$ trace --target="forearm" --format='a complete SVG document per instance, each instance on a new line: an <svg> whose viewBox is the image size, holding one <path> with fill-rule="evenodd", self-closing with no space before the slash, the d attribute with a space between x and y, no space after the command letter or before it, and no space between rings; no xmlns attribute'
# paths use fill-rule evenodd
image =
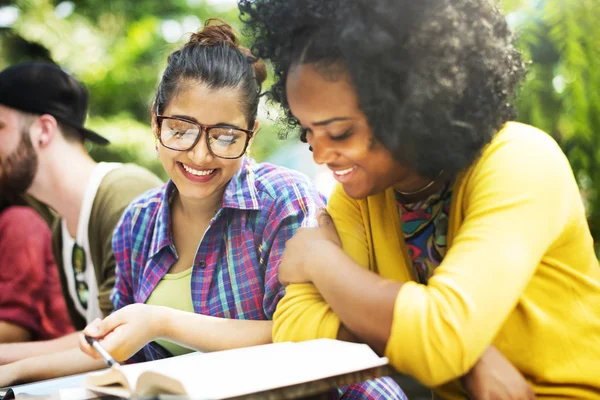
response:
<svg viewBox="0 0 600 400"><path fill-rule="evenodd" d="M31 333L26 329L21 326L8 322L4 321L0 321L0 343L5 343L26 342L31 340Z"/></svg>
<svg viewBox="0 0 600 400"><path fill-rule="evenodd" d="M0 344L0 365L11 363L25 358L58 352L69 349L77 348L79 343L78 332L75 332L53 340L32 342Z"/></svg>
<svg viewBox="0 0 600 400"><path fill-rule="evenodd" d="M85 354L78 348L73 348L65 351L23 359L5 367L13 368L15 381L9 382L3 382L3 385L11 385L17 383L24 383L56 378L92 371L104 368L105 364L101 361L93 359Z"/></svg>
<svg viewBox="0 0 600 400"><path fill-rule="evenodd" d="M365 269L358 264L340 248L324 241L324 249L315 252L319 257L319 263L313 263L309 273L312 281L319 290L324 298L339 317L343 324L350 332L341 331L338 335L345 339L351 338L350 333L372 346L376 351L383 353L390 335L393 317L394 305L402 283L387 280Z"/></svg>
<svg viewBox="0 0 600 400"><path fill-rule="evenodd" d="M158 311L163 315L157 320L161 322L157 333L160 338L166 339L197 350L207 352L231 349L271 343L273 323L268 321L240 320L214 317L171 309L166 307L159 307Z"/></svg>

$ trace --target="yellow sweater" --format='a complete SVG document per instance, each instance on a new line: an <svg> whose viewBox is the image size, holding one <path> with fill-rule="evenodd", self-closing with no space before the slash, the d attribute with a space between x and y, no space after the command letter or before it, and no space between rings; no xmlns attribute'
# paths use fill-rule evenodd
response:
<svg viewBox="0 0 600 400"><path fill-rule="evenodd" d="M450 213L447 254L426 286L415 282L405 245L393 189L362 200L351 200L339 186L330 199L329 209L342 240L344 250L363 266L388 279L406 282L399 291L394 310L393 326L385 354L397 370L415 377L446 399L465 398L456 379L469 370L492 342L525 376L539 397L600 399L600 267L593 251L593 246L576 182L566 158L555 142L546 134L532 127L509 122L487 147L478 161L458 179L454 188ZM335 338L341 322L312 284L298 284L289 286L274 315L274 341L298 341L324 337Z"/></svg>

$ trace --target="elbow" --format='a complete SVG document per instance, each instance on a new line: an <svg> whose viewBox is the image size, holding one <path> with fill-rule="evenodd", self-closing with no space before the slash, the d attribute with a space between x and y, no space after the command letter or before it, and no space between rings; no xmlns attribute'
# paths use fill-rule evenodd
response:
<svg viewBox="0 0 600 400"><path fill-rule="evenodd" d="M289 341L289 333L285 326L284 321L278 318L274 318L272 328L272 342L275 343L280 342Z"/></svg>
<svg viewBox="0 0 600 400"><path fill-rule="evenodd" d="M428 294L427 298L421 302L422 307L408 307L396 310L396 314L390 338L385 354L394 368L403 373L410 375L428 387L437 387L461 377L470 370L485 347L486 339L480 329L474 329L475 325L472 319L472 311L468 305L445 301L446 299L435 299L435 293L429 288L415 287L412 294ZM405 326L413 326L415 329L404 329Z"/></svg>
<svg viewBox="0 0 600 400"><path fill-rule="evenodd" d="M422 361L409 365L393 366L402 371L405 371L426 386L432 388L438 387L452 381L460 378L469 372L473 364L466 360L470 358L461 340L456 340L446 339L442 345L436 340L432 340L430 344L425 346L426 350L420 359Z"/></svg>
<svg viewBox="0 0 600 400"><path fill-rule="evenodd" d="M432 388L438 387L443 385L451 381L457 380L466 374L470 370L455 369L457 370L440 371L436 371L436 373L428 374L421 377L417 377L418 380L426 386Z"/></svg>
<svg viewBox="0 0 600 400"><path fill-rule="evenodd" d="M293 339L293 335L289 335L287 332L283 332L283 330L279 329L278 331L275 326L274 324L272 335L272 341L273 343L277 343L289 341L298 341Z"/></svg>
<svg viewBox="0 0 600 400"><path fill-rule="evenodd" d="M286 307L280 302L273 316L272 333L272 340L274 343L290 341L301 341L300 335L298 331L302 324L299 320L299 315L292 309Z"/></svg>
<svg viewBox="0 0 600 400"><path fill-rule="evenodd" d="M321 338L336 338L340 323L338 318L323 299L317 289L312 284L295 284L287 287L286 294L279 302L273 316L273 342L279 342L292 341L296 342Z"/></svg>
<svg viewBox="0 0 600 400"><path fill-rule="evenodd" d="M278 306L273 318L272 333L272 339L274 343L283 342L297 342L320 338L316 330L319 325L301 310L296 307L287 308Z"/></svg>

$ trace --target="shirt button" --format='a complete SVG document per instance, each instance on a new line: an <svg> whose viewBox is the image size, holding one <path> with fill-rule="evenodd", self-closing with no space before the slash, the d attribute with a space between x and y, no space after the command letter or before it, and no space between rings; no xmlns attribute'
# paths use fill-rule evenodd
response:
<svg viewBox="0 0 600 400"><path fill-rule="evenodd" d="M203 269L206 267L206 263L204 261L200 261L198 266Z"/></svg>

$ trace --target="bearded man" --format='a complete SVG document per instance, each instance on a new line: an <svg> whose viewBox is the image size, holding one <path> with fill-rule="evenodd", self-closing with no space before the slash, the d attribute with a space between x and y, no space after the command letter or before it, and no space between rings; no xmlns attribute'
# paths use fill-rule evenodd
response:
<svg viewBox="0 0 600 400"><path fill-rule="evenodd" d="M25 193L54 209L58 217L52 228L52 248L61 284L64 300L73 326L79 330L96 318L104 317L112 311L112 304L109 298L114 282L115 262L111 243L113 231L125 208L137 195L162 184L157 177L139 166L115 163L98 163L90 157L84 145L86 140L99 145L108 145L109 141L95 132L83 127L87 113L88 95L83 85L59 67L49 63L32 62L14 65L0 72L0 191L9 203ZM35 356L61 357L60 351L78 351L78 333L72 333L56 339L32 342L0 344L0 365L21 360L25 362L44 362L43 358L22 359ZM0 296L12 296L9 290Z"/></svg>

